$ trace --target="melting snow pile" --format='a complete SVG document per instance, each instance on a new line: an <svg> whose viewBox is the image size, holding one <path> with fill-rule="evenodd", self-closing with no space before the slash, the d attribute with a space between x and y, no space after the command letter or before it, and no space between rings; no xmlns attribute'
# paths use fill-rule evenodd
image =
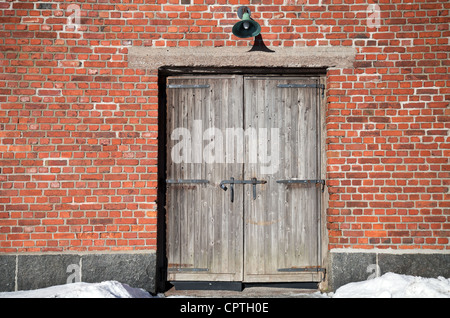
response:
<svg viewBox="0 0 450 318"><path fill-rule="evenodd" d="M406 275L402 275L391 273L387 273L379 277L365 281L350 283L338 288L332 296L334 298L411 298L450 298L450 280L442 277L434 278L426 278Z"/></svg>
<svg viewBox="0 0 450 318"><path fill-rule="evenodd" d="M149 293L142 289L138 288L133 288L125 284L120 283L116 281L106 281L99 283L89 283L79 282L70 284L54 286L35 290L11 292L6 292L0 293L0 298L148 298L152 297Z"/></svg>

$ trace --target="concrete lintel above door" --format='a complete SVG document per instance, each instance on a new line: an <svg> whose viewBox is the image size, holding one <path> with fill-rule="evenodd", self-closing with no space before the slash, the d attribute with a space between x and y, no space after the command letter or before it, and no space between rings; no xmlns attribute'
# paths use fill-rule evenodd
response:
<svg viewBox="0 0 450 318"><path fill-rule="evenodd" d="M180 47L172 48L136 47L130 47L128 59L130 67L144 69L157 69L163 66L172 66L176 67L180 66L205 67L211 66L218 67L284 67L297 68L302 67L353 68L353 63L355 59L356 49L352 47L297 47L293 48L277 47L273 53L261 52L257 51L249 52L249 47L211 47L189 48Z"/></svg>

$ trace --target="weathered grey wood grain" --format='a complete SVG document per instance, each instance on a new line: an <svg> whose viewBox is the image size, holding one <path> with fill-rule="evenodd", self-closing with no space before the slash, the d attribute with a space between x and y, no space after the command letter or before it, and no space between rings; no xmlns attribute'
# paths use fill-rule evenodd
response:
<svg viewBox="0 0 450 318"><path fill-rule="evenodd" d="M238 76L210 76L206 77L168 77L168 88L167 92L168 126L168 148L167 179L207 179L209 184L169 185L167 192L167 249L169 280L242 280L242 235L242 196L236 191L234 204L229 203L229 194L218 187L221 180L228 179L232 174L239 178L242 171L242 163L223 164L220 158L211 161L211 156L205 156L207 147L217 143L217 151L220 147L220 139L213 133L216 128L220 133L235 125L242 128L242 79ZM185 149L190 149L189 162L176 163L171 157L171 151L180 141L171 139L172 132L178 128L184 128L191 133L191 140L185 140L192 145L186 144ZM211 132L209 136L205 131Z"/></svg>
<svg viewBox="0 0 450 318"><path fill-rule="evenodd" d="M314 80L302 78L251 77L244 80L245 129L253 128L279 129L279 167L275 173L265 175L261 174L261 162L245 165L245 179L253 177L267 179L267 184L259 188L257 200L251 200L250 189L246 191L244 202L245 238L244 277L245 281L270 281L278 274L276 281L299 281L311 278L312 274L293 271L278 271L286 268L290 269L319 266L318 242L319 238L318 227L318 197L320 190L313 185L283 184L276 183L276 180L289 179L320 179L317 145L318 141L317 119L318 113L317 88L278 88L277 84L289 84L293 83L314 84ZM267 146L260 148L270 154L272 150L270 141Z"/></svg>

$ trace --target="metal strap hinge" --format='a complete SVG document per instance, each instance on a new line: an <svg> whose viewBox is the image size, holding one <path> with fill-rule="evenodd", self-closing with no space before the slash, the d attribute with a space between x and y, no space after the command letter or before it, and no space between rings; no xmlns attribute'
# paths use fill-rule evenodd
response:
<svg viewBox="0 0 450 318"><path fill-rule="evenodd" d="M209 183L209 181L204 179L168 179L167 178L166 183L171 184L198 184Z"/></svg>
<svg viewBox="0 0 450 318"><path fill-rule="evenodd" d="M200 272L209 271L209 269L207 268L168 268L168 271L171 272Z"/></svg>
<svg viewBox="0 0 450 318"><path fill-rule="evenodd" d="M325 84L320 84L314 83L312 84L278 84L277 87L280 88L321 88L322 90L322 97L324 97Z"/></svg>
<svg viewBox="0 0 450 318"><path fill-rule="evenodd" d="M324 192L325 184L325 180L321 179L289 179L287 180L279 180L275 181L278 183L287 184L310 184L308 183L315 184L321 184L322 186L322 192Z"/></svg>
<svg viewBox="0 0 450 318"><path fill-rule="evenodd" d="M301 267L297 268L293 267L294 268L280 268L276 270L279 272L313 272L311 273L318 272L325 272L325 268L315 267Z"/></svg>
<svg viewBox="0 0 450 318"><path fill-rule="evenodd" d="M174 84L170 84L166 87L171 88L176 88L174 89L183 88L209 88L210 86L209 84L205 84L191 85L186 85Z"/></svg>

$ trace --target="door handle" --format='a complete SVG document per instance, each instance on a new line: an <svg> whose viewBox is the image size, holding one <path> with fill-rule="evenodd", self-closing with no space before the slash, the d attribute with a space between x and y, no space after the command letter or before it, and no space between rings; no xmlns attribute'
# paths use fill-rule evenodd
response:
<svg viewBox="0 0 450 318"><path fill-rule="evenodd" d="M234 202L234 184L252 184L253 188L253 199L256 200L256 185L259 184L264 184L268 182L265 180L258 180L257 178L253 178L249 180L236 180L232 177L231 176L230 180L222 180L219 185L222 190L227 191L228 188L224 185L229 183L231 190L231 202Z"/></svg>
<svg viewBox="0 0 450 318"><path fill-rule="evenodd" d="M234 184L236 183L233 177L231 177L230 180L222 180L219 185L222 190L227 191L228 189L228 187L224 185L226 184L229 184L230 186L230 190L231 202L234 202Z"/></svg>

